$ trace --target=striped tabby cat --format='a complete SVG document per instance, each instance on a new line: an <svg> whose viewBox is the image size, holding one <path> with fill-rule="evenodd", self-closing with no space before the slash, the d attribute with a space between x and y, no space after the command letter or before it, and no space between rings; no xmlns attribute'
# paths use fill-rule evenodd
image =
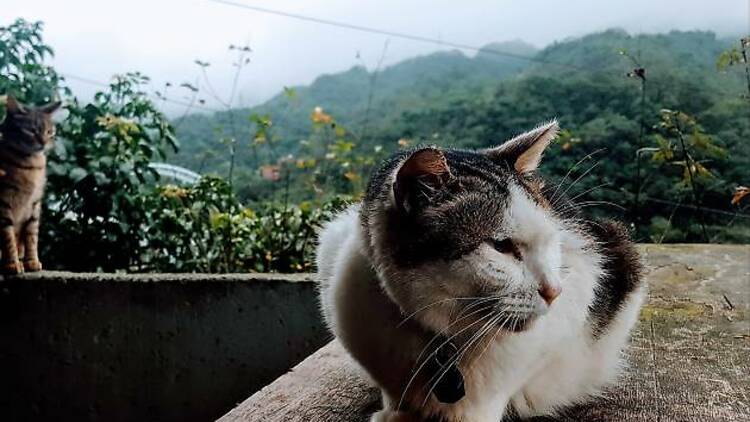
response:
<svg viewBox="0 0 750 422"><path fill-rule="evenodd" d="M46 177L46 151L53 143L55 132L55 125L50 116L62 105L59 101L35 108L23 105L11 96L7 96L6 117L0 128L0 248L2 255L0 262L0 270L6 274L18 274L24 271L40 271L42 267L37 250L39 222L42 198Z"/></svg>

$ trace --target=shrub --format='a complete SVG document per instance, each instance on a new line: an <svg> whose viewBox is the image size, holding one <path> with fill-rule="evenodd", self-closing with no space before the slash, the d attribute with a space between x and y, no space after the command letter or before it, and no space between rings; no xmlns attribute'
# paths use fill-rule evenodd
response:
<svg viewBox="0 0 750 422"><path fill-rule="evenodd" d="M343 207L347 202L345 198L339 197L318 206L305 202L298 205L268 202L259 205L255 208L244 207L237 201L229 184L223 179L216 177L203 177L196 185L188 187L170 185L159 187L146 200L146 208L150 209L149 221L143 237L145 243L141 257L140 271L217 272L240 272L245 271L274 272L296 272L312 270L316 228L335 211Z"/></svg>

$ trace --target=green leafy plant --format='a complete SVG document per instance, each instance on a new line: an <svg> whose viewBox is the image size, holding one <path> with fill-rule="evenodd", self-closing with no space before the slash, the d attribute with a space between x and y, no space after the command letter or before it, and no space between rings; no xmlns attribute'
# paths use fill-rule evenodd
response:
<svg viewBox="0 0 750 422"><path fill-rule="evenodd" d="M252 208L242 206L237 200L229 184L220 177L203 177L195 186L180 187L172 185L159 187L146 199L147 207L152 210L146 230L144 253L141 257L142 266L140 270L154 271L203 272L242 272L247 271L270 272L289 272L312 271L313 265L316 229L336 210L340 209L348 203L345 197L337 197L322 204L304 202L298 205L268 202Z"/></svg>
<svg viewBox="0 0 750 422"><path fill-rule="evenodd" d="M692 203L697 212L702 234L705 241L710 241L707 229L706 217L702 208L704 192L717 177L710 169L710 163L714 160L726 158L726 151L715 143L713 139L708 135L692 116L680 111L665 109L660 111L660 120L656 127L658 132L653 136L657 146L653 149L652 158L653 162L679 169L677 176L676 188L681 194L680 203L688 192L692 198ZM660 226L670 225L674 214L673 210L669 220L660 219ZM664 229L662 233L666 233L668 229Z"/></svg>
<svg viewBox="0 0 750 422"><path fill-rule="evenodd" d="M29 22L22 19L18 19L11 24L0 28L0 94L11 95L25 103L38 104L45 103L57 97L57 93L61 78L52 67L45 64L45 60L53 56L53 49L42 42L43 23L39 22ZM4 111L0 118L4 116Z"/></svg>
<svg viewBox="0 0 750 422"><path fill-rule="evenodd" d="M143 241L143 226L149 210L144 208L141 196L158 180L158 174L148 166L153 160L163 160L168 148L177 149L171 125L145 94L142 86L149 80L138 72L114 77L107 90L97 93L92 103L83 105L73 98L67 104L68 117L59 125L57 141L48 164L48 189L43 237L44 254L59 268L82 270L108 270L127 269L134 265Z"/></svg>

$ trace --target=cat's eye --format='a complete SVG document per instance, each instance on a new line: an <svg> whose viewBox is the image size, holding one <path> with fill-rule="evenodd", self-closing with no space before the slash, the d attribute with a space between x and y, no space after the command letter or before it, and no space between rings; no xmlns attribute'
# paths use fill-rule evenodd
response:
<svg viewBox="0 0 750 422"><path fill-rule="evenodd" d="M491 243L495 250L501 253L506 254L510 254L517 255L517 249L513 241L509 237L504 239L492 239Z"/></svg>

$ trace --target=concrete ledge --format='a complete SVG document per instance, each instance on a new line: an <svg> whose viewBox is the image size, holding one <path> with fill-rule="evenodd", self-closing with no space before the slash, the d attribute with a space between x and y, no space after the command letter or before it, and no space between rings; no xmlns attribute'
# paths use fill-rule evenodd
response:
<svg viewBox="0 0 750 422"><path fill-rule="evenodd" d="M200 421L213 420L280 375L331 339L318 315L315 285L310 275L227 275L173 274L143 275L43 272L0 280L0 421L42 420L169 421Z"/></svg>
<svg viewBox="0 0 750 422"><path fill-rule="evenodd" d="M647 277L651 285L649 304L643 309L640 326L635 332L629 352L631 366L619 384L605 397L593 404L571 410L557 421L750 421L750 287L750 246L688 245L646 245L641 248L648 266ZM265 421L366 421L371 413L380 408L378 391L369 384L335 340L311 356L291 371L249 398L222 418L220 422Z"/></svg>
<svg viewBox="0 0 750 422"><path fill-rule="evenodd" d="M245 283L270 282L298 283L314 281L312 274L288 274L266 273L240 274L211 274L189 273L147 273L139 274L117 273L79 273L56 271L44 271L33 273L26 273L16 276L0 276L0 281L28 280L27 281L59 283L80 282L122 282L131 283L135 282L144 283L191 283L222 282Z"/></svg>

